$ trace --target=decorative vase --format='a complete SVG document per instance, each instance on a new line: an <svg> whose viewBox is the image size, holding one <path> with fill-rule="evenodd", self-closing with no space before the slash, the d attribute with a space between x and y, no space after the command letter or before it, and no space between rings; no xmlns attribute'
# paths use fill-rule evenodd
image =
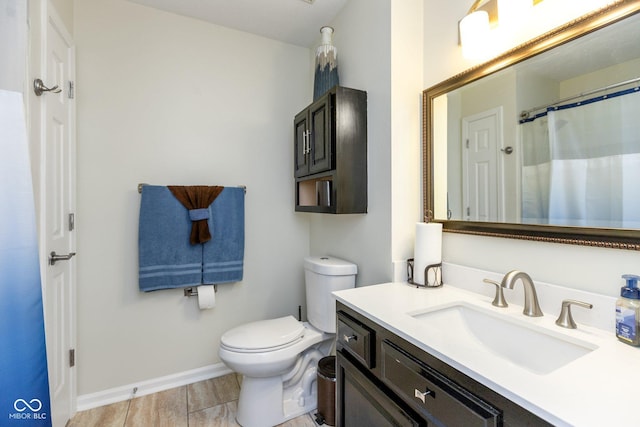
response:
<svg viewBox="0 0 640 427"><path fill-rule="evenodd" d="M314 86L314 94L313 99L314 101L321 97L326 91L339 84L337 64L337 50L332 43L332 35L335 30L331 27L325 26L320 29L322 36L321 45L316 49Z"/></svg>

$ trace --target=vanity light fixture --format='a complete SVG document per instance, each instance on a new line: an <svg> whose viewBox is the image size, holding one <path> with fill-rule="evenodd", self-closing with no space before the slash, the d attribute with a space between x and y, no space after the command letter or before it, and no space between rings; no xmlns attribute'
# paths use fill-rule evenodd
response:
<svg viewBox="0 0 640 427"><path fill-rule="evenodd" d="M513 37L522 30L523 22L527 20L530 14L528 11L534 6L540 3L544 0L475 0L466 15L459 23L459 38L462 49L462 54L464 58L472 60L485 60L500 51L503 39ZM498 16L500 16L500 27L498 23Z"/></svg>
<svg viewBox="0 0 640 427"><path fill-rule="evenodd" d="M486 55L488 47L489 36L491 28L497 26L498 22L498 0L476 0L472 5L464 18L459 23L459 29L460 41L463 56L468 59L483 59Z"/></svg>

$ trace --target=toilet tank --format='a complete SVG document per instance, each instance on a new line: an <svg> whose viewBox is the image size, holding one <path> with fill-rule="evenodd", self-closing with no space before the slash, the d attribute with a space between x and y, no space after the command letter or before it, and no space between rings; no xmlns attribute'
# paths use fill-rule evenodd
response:
<svg viewBox="0 0 640 427"><path fill-rule="evenodd" d="M320 257L306 257L304 261L306 296L307 318L310 323L319 330L330 333L336 333L336 322L335 301L331 292L355 287L355 279L357 272L357 266L347 261L328 256Z"/></svg>

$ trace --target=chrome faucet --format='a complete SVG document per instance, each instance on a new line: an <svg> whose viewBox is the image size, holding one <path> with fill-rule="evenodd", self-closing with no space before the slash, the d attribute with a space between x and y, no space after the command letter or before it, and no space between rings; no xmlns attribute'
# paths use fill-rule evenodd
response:
<svg viewBox="0 0 640 427"><path fill-rule="evenodd" d="M523 314L532 317L539 317L543 315L539 305L537 295L533 281L527 273L515 270L507 273L502 280L501 286L505 288L513 289L516 281L521 278L524 288L524 305Z"/></svg>

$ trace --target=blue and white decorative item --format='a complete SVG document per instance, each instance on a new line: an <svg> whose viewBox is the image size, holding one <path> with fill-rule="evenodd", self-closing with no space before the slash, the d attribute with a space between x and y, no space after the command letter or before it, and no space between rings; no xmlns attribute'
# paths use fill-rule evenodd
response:
<svg viewBox="0 0 640 427"><path fill-rule="evenodd" d="M339 80L337 64L337 50L332 43L332 37L334 30L332 27L324 26L320 30L322 37L321 45L316 49L314 86L314 94L313 99L314 101L321 97L326 91L339 84Z"/></svg>
<svg viewBox="0 0 640 427"><path fill-rule="evenodd" d="M35 213L23 99L22 93L4 90L0 90L0 426L51 426L50 402L41 286Z"/></svg>

